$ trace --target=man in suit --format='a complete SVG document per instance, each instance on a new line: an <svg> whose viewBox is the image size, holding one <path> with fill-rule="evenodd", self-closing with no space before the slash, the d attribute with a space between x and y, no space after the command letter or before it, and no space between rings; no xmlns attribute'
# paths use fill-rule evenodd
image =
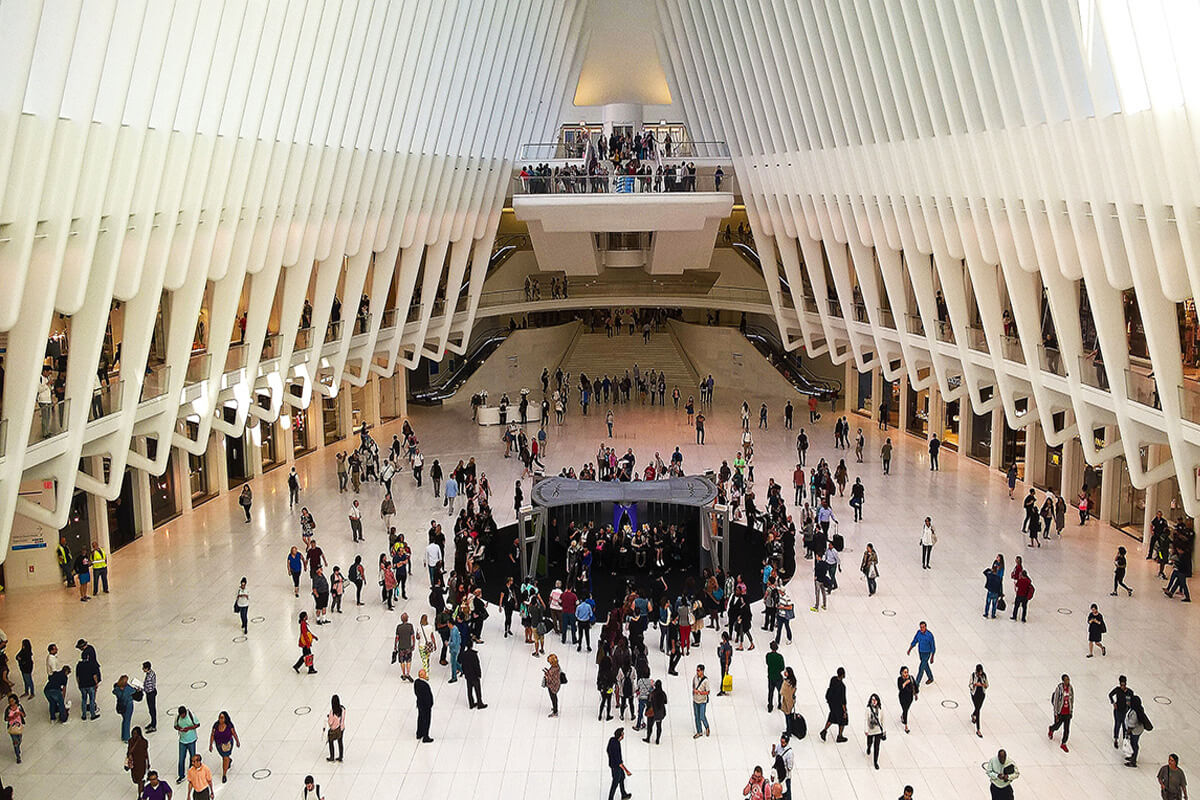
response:
<svg viewBox="0 0 1200 800"><path fill-rule="evenodd" d="M416 736L419 741L426 743L430 743L434 741L429 735L433 702L433 697L426 670L421 669L418 674L418 678L414 683L414 690L418 712Z"/></svg>
<svg viewBox="0 0 1200 800"><path fill-rule="evenodd" d="M467 685L467 692L469 707L483 709L488 705L482 702L481 693L481 667L478 654L468 639L463 644L458 660Z"/></svg>

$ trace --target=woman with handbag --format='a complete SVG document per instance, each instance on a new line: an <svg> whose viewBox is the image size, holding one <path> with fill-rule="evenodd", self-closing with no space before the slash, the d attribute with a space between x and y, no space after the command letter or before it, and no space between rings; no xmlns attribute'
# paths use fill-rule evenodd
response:
<svg viewBox="0 0 1200 800"><path fill-rule="evenodd" d="M329 751L329 756L326 760L330 762L342 762L344 753L343 740L345 721L345 709L340 702L339 696L335 694L331 699L331 709L327 717L327 740ZM336 742L338 753L335 760L334 753L334 746Z"/></svg>
<svg viewBox="0 0 1200 800"><path fill-rule="evenodd" d="M556 654L551 653L547 658L548 666L543 671L543 685L549 693L552 705L552 710L548 717L553 718L558 716L558 693L560 689L563 677Z"/></svg>
<svg viewBox="0 0 1200 800"><path fill-rule="evenodd" d="M231 756L234 746L240 746L240 741L230 717L226 711L220 711L217 720L213 725L210 733L209 752L212 752L215 745L222 762L222 783L227 782L227 774L232 762Z"/></svg>
<svg viewBox="0 0 1200 800"><path fill-rule="evenodd" d="M142 798L145 779L149 766L148 743L140 727L134 727L129 740L124 764L124 768L129 771L132 782L138 786L138 797Z"/></svg>
<svg viewBox="0 0 1200 800"><path fill-rule="evenodd" d="M910 732L907 722L909 708L919 693L919 689L917 685L906 666L902 666L897 680L898 696L902 711L901 718L905 733Z"/></svg>
<svg viewBox="0 0 1200 800"><path fill-rule="evenodd" d="M21 755L20 751L25 723L26 713L15 694L8 694L8 705L5 711L5 719L8 731L12 742L17 765L21 763Z"/></svg>
<svg viewBox="0 0 1200 800"><path fill-rule="evenodd" d="M653 689L650 694L649 701L646 711L646 717L647 721L645 742L649 744L652 733L655 734L655 744L661 743L662 724L666 716L667 697L663 689L661 680L655 680Z"/></svg>
<svg viewBox="0 0 1200 800"><path fill-rule="evenodd" d="M416 638L423 669L429 671L431 655L436 648L436 639L437 635L434 627L429 621L428 614L422 614L419 625L416 630Z"/></svg>
<svg viewBox="0 0 1200 800"><path fill-rule="evenodd" d="M1093 648L1097 646L1101 649L1102 656L1107 654L1106 648L1102 643L1102 636L1107 630L1103 615L1099 612L1097 604L1092 604L1090 608L1090 613L1087 619L1088 631L1088 658L1094 657Z"/></svg>
<svg viewBox="0 0 1200 800"><path fill-rule="evenodd" d="M300 630L298 645L302 651L299 659L293 665L294 672L299 673L301 665L307 666L309 674L316 674L312 652L312 645L319 638L309 630L307 612L301 611L298 618Z"/></svg>
<svg viewBox="0 0 1200 800"><path fill-rule="evenodd" d="M886 732L883 727L881 701L878 695L873 693L869 699L866 712L866 744L867 754L871 756L873 751L873 762L875 769L879 769L878 759L881 742L886 739Z"/></svg>
<svg viewBox="0 0 1200 800"><path fill-rule="evenodd" d="M794 671L791 667L784 667L783 680L780 688L779 707L785 716L785 730L791 730L791 720L795 712L795 702L797 686L797 681Z"/></svg>

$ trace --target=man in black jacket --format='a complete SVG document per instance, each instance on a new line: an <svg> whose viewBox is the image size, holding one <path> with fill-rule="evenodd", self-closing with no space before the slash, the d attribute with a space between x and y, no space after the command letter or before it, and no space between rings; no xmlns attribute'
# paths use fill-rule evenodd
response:
<svg viewBox="0 0 1200 800"><path fill-rule="evenodd" d="M482 709L487 708L487 704L483 703L481 696L481 668L479 656L469 640L464 642L458 658L459 664L466 682L469 707L473 709L477 708Z"/></svg>
<svg viewBox="0 0 1200 800"><path fill-rule="evenodd" d="M418 674L418 678L414 683L414 690L418 712L416 737L420 742L429 743L434 741L429 735L433 702L433 697L426 670L421 669Z"/></svg>
<svg viewBox="0 0 1200 800"><path fill-rule="evenodd" d="M632 773L624 766L621 748L621 741L623 737L623 726L615 730L614 734L610 739L607 746L607 752L609 765L612 775L612 780L608 800L612 800L619 786L622 800L626 800L633 795L625 790L624 778Z"/></svg>

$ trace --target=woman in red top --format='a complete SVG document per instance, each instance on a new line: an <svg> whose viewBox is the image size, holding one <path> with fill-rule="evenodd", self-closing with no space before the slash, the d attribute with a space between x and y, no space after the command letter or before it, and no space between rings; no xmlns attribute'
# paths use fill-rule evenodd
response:
<svg viewBox="0 0 1200 800"><path fill-rule="evenodd" d="M309 630L307 612L303 611L299 613L299 621L300 631L298 645L302 652L300 657L292 668L298 673L302 665L307 665L309 674L316 674L311 648L318 637Z"/></svg>

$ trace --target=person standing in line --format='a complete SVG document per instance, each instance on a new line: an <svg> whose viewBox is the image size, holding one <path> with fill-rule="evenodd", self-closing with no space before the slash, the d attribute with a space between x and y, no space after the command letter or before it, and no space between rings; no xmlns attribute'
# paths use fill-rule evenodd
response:
<svg viewBox="0 0 1200 800"><path fill-rule="evenodd" d="M1099 646L1102 652L1102 656L1106 656L1106 648L1102 642L1102 636L1107 630L1105 621L1096 604L1092 604L1090 608L1090 612L1087 619L1088 631L1088 659L1094 656L1094 647Z"/></svg>
<svg viewBox="0 0 1200 800"><path fill-rule="evenodd" d="M1188 796L1185 773L1179 767L1179 758L1176 754L1170 753L1167 764L1161 767L1157 775L1157 779L1160 786L1162 800L1187 800Z"/></svg>
<svg viewBox="0 0 1200 800"><path fill-rule="evenodd" d="M121 716L121 741L127 743L131 734L135 689L130 683L127 675L121 675L113 687L112 693L116 698L117 713Z"/></svg>
<svg viewBox="0 0 1200 800"><path fill-rule="evenodd" d="M984 770L990 782L990 788L991 800L1013 800L1012 782L1019 776L1019 771L1016 765L1009 759L1005 750L1000 748L996 756L983 764Z"/></svg>
<svg viewBox="0 0 1200 800"><path fill-rule="evenodd" d="M1013 571L1015 582L1015 598L1011 618L1015 622L1019 609L1021 613L1021 622L1026 622L1028 603L1034 594L1034 587L1028 571L1020 563L1020 556L1018 562Z"/></svg>
<svg viewBox="0 0 1200 800"><path fill-rule="evenodd" d="M551 700L552 710L548 717L553 718L558 717L558 696L563 677L558 658L556 654L552 653L547 657L548 666L543 669L543 685L547 690Z"/></svg>
<svg viewBox="0 0 1200 800"><path fill-rule="evenodd" d="M1153 730L1153 726L1145 713L1140 697L1134 695L1130 700L1125 722L1126 733L1130 742L1130 752L1125 761L1125 766L1136 768L1140 745L1140 737L1144 732Z"/></svg>
<svg viewBox="0 0 1200 800"><path fill-rule="evenodd" d="M131 780L137 787L139 793L138 800L142 800L146 796L145 789L145 780L149 765L148 743L139 726L132 729L130 739L127 746L125 761L125 767L129 772Z"/></svg>
<svg viewBox="0 0 1200 800"><path fill-rule="evenodd" d="M423 669L418 672L418 678L413 682L417 709L417 718L416 739L423 743L431 743L435 741L429 736L433 704L433 696L431 688L428 682L428 673Z"/></svg>
<svg viewBox="0 0 1200 800"><path fill-rule="evenodd" d="M977 737L982 738L981 726L981 709L985 700L988 683L987 677L981 664L977 664L969 680L969 691L973 706L973 712L970 719L974 725Z"/></svg>
<svg viewBox="0 0 1200 800"><path fill-rule="evenodd" d="M927 676L926 684L932 684L934 680L931 665L934 659L936 651L936 645L934 635L928 629L925 621L921 621L906 654L911 654L913 648L917 647L920 660L920 664L915 679L919 686L923 674Z"/></svg>
<svg viewBox="0 0 1200 800"><path fill-rule="evenodd" d="M186 707L182 705L178 707L174 727L178 735L178 767L176 784L180 784L185 780L187 764L191 763L190 758L196 756L197 731L200 725L195 717Z"/></svg>
<svg viewBox="0 0 1200 800"><path fill-rule="evenodd" d="M901 720L905 733L911 733L908 724L908 712L912 704L919 694L919 686L910 674L907 666L902 666L897 681L898 697L901 708Z"/></svg>
<svg viewBox="0 0 1200 800"><path fill-rule="evenodd" d="M878 764L880 746L886 735L882 722L882 712L880 696L874 693L869 698L866 711L866 752L869 757L874 751L873 763L875 770L880 769Z"/></svg>
<svg viewBox="0 0 1200 800"><path fill-rule="evenodd" d="M932 550L937 541L937 535L930 517L925 517L924 524L920 538L922 569L931 569L930 560Z"/></svg>
<svg viewBox="0 0 1200 800"><path fill-rule="evenodd" d="M1052 725L1048 727L1048 738L1052 740L1056 731L1061 727L1063 732L1060 747L1064 752L1069 752L1067 744L1070 732L1070 723L1073 711L1074 699L1074 691L1068 675L1062 674L1060 683L1053 692L1051 698L1054 721Z"/></svg>
<svg viewBox="0 0 1200 800"><path fill-rule="evenodd" d="M226 711L220 711L217 720L213 725L210 732L209 752L213 752L214 744L221 758L222 768L222 783L227 783L227 774L232 762L231 756L235 745L240 747L240 741L231 719Z"/></svg>
<svg viewBox="0 0 1200 800"><path fill-rule="evenodd" d="M337 694L331 696L331 708L326 720L326 735L329 752L327 762L342 762L344 754L345 711ZM337 756L334 758L335 742L337 746Z"/></svg>
<svg viewBox="0 0 1200 800"><path fill-rule="evenodd" d="M248 483L243 485L238 501L244 512L245 517L244 522L248 524L251 520L251 509L253 498L253 493Z"/></svg>
<svg viewBox="0 0 1200 800"><path fill-rule="evenodd" d="M26 722L26 713L15 694L10 693L7 698L8 704L5 710L5 719L6 727L11 739L17 764L22 764L21 747L23 734Z"/></svg>
<svg viewBox="0 0 1200 800"><path fill-rule="evenodd" d="M202 763L202 756L194 755L191 760L191 767L187 770L188 790L188 800L211 800L214 788L213 779L210 769Z"/></svg>
<svg viewBox="0 0 1200 800"><path fill-rule="evenodd" d="M298 644L301 650L301 655L293 666L293 670L298 674L301 666L307 666L309 674L317 674L314 665L314 658L312 652L312 646L319 638L309 630L307 612L301 611L298 618L298 622L300 630Z"/></svg>
<svg viewBox="0 0 1200 800"><path fill-rule="evenodd" d="M696 732L693 737L695 739L712 734L706 715L710 692L709 683L703 665L698 665L692 683L692 694L694 717Z"/></svg>
<svg viewBox="0 0 1200 800"><path fill-rule="evenodd" d="M1134 590L1123 583L1127 568L1127 552L1125 546L1118 547L1117 553L1114 559L1114 569L1113 590L1109 596L1118 596L1118 587L1123 588L1127 591L1128 596L1132 596Z"/></svg>
<svg viewBox="0 0 1200 800"><path fill-rule="evenodd" d="M781 691L783 683L783 675L785 667L784 657L778 652L779 642L773 641L769 644L770 652L765 656L767 670L768 690L768 699L767 708L768 712L773 711L775 698ZM780 696L780 703L782 706L782 697Z"/></svg>
<svg viewBox="0 0 1200 800"><path fill-rule="evenodd" d="M831 679L825 695L825 699L828 709L827 721L819 734L822 741L826 741L827 731L833 725L837 725L838 731L835 741L840 744L847 741L843 734L845 727L848 723L848 713L846 701L845 672L844 667L839 667Z"/></svg>
<svg viewBox="0 0 1200 800"><path fill-rule="evenodd" d="M1114 724L1113 731L1113 748L1120 748L1119 740L1123 737L1125 730L1125 721L1130 701L1135 696L1127 684L1127 679L1125 675L1119 675L1118 685L1109 692L1108 697L1113 709Z"/></svg>
<svg viewBox="0 0 1200 800"><path fill-rule="evenodd" d="M289 510L299 503L300 484L296 468L292 467L288 476L289 502Z"/></svg>
<svg viewBox="0 0 1200 800"><path fill-rule="evenodd" d="M624 727L618 727L609 741L607 747L607 756L612 778L608 800L612 800L615 793L620 789L621 800L627 800L633 795L625 790L625 778L633 773L623 763L621 744L624 734Z"/></svg>
<svg viewBox="0 0 1200 800"><path fill-rule="evenodd" d="M881 449L880 456L884 475L890 475L890 467L893 450L893 446L890 437L888 437Z"/></svg>
<svg viewBox="0 0 1200 800"><path fill-rule="evenodd" d="M247 586L247 577L242 577L237 592L234 605L234 610L240 617L243 633L248 634L248 619L249 597Z"/></svg>
<svg viewBox="0 0 1200 800"><path fill-rule="evenodd" d="M869 592L869 596L873 596L877 590L878 566L878 557L872 543L867 543L860 568L866 580Z"/></svg>
<svg viewBox="0 0 1200 800"><path fill-rule="evenodd" d="M459 657L459 661L466 684L469 709L484 709L488 707L482 700L481 691L481 681L482 675L479 657L470 640L463 642Z"/></svg>

